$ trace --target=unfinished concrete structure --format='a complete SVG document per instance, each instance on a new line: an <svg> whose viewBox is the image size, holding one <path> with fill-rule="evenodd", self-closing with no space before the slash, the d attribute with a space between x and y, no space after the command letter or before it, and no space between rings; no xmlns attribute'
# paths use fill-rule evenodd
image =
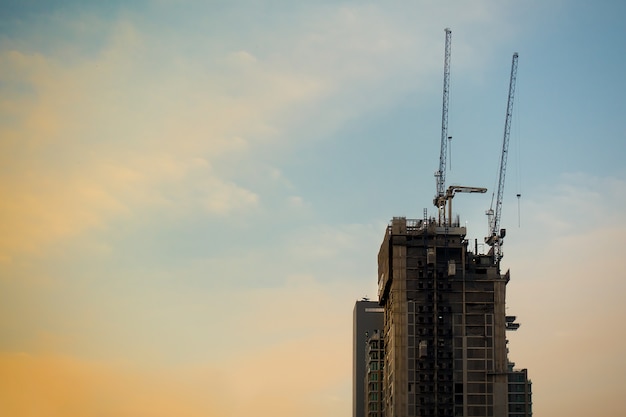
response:
<svg viewBox="0 0 626 417"><path fill-rule="evenodd" d="M508 398L509 366L505 333L507 328L517 328L517 323L505 314L506 285L509 280L509 272L501 274L498 260L491 254L480 254L469 251L465 228L454 222L442 224L434 219L409 220L403 217L393 219L387 230L379 251L378 291L379 303L384 309L385 372L383 382L385 417L436 416L509 416Z"/></svg>

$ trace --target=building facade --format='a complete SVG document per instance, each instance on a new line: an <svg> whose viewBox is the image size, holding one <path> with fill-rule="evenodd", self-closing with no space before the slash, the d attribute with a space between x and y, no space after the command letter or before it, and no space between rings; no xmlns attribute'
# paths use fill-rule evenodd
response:
<svg viewBox="0 0 626 417"><path fill-rule="evenodd" d="M365 392L364 393L365 403L364 408L366 417L384 417L383 402L384 397L383 390L384 364L384 341L381 328L368 336L366 343L366 373L364 383Z"/></svg>
<svg viewBox="0 0 626 417"><path fill-rule="evenodd" d="M379 302L384 312L383 338L385 351L383 385L383 412L386 417L436 416L441 417L464 416L485 416L499 417L509 415L510 384L511 373L507 356L506 328L514 329L520 326L505 314L506 285L510 278L509 272L502 274L493 254L480 254L469 251L465 228L456 223L443 226L433 219L413 220L401 217L393 219L388 227L379 252L378 290Z"/></svg>
<svg viewBox="0 0 626 417"><path fill-rule="evenodd" d="M531 382L528 378L527 369L514 369L514 363L509 363L508 385L508 397L509 417L532 417L532 397Z"/></svg>

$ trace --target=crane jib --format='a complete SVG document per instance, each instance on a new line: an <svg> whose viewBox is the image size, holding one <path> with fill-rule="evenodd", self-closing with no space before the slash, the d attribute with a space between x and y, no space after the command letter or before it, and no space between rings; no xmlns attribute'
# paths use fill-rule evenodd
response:
<svg viewBox="0 0 626 417"><path fill-rule="evenodd" d="M435 174L436 180L436 195L434 204L441 210L445 200L445 186L446 166L447 144L448 111L449 93L450 73L451 29L445 28L445 43L444 66L443 89L442 119L440 151L439 168Z"/></svg>
<svg viewBox="0 0 626 417"><path fill-rule="evenodd" d="M494 248L494 258L497 263L501 257L501 239L505 236L499 230L502 207L503 195L508 155L508 148L515 90L518 60L518 53L513 53L506 113L501 155L495 212L490 208L487 213L490 217L490 235L484 240Z"/></svg>

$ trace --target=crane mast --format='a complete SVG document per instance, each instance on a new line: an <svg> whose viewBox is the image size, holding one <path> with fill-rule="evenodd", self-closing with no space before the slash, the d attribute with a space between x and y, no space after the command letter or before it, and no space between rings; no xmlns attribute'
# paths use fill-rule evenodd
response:
<svg viewBox="0 0 626 417"><path fill-rule="evenodd" d="M450 56L451 34L451 29L445 28L445 49L444 64L443 95L442 118L439 170L435 172L436 182L436 195L434 201L435 206L438 207L439 215L440 224L443 217L445 223L445 211L446 199L445 184L446 166L447 144L448 110L449 90L450 68Z"/></svg>
<svg viewBox="0 0 626 417"><path fill-rule="evenodd" d="M518 53L513 53L506 114L503 139L502 151L500 159L500 164L495 213L493 209L493 198L492 201L492 206L487 212L489 224L489 236L485 238L485 242L493 248L494 262L498 263L502 256L501 249L502 240L505 234L505 229L499 231L505 178L508 153L508 148L513 107L513 103L517 73L518 57Z"/></svg>

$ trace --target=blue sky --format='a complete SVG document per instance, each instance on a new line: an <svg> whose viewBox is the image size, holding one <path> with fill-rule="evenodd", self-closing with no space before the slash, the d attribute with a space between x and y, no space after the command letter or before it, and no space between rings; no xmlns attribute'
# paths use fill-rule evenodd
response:
<svg viewBox="0 0 626 417"><path fill-rule="evenodd" d="M512 53L520 55L502 223L508 230L502 267L511 269L507 306L523 325L510 339L510 357L533 378L535 413L557 416L620 415L626 411L620 399L626 365L621 352L623 337L615 332L624 316L620 255L626 184L623 109L626 6L618 2L524 1L427 2L294 2L272 1L209 2L163 0L151 2L7 2L0 20L0 295L0 370L16 383L0 382L0 410L11 415L78 416L108 414L123 416L209 415L338 416L351 412L351 312L356 298L376 296L376 256L387 222L394 216L421 218L426 207L431 215L440 140L444 28L453 29L449 126L452 142L447 183L488 187L486 195L458 195L454 204L473 241L487 234L486 211L497 179Z"/></svg>

